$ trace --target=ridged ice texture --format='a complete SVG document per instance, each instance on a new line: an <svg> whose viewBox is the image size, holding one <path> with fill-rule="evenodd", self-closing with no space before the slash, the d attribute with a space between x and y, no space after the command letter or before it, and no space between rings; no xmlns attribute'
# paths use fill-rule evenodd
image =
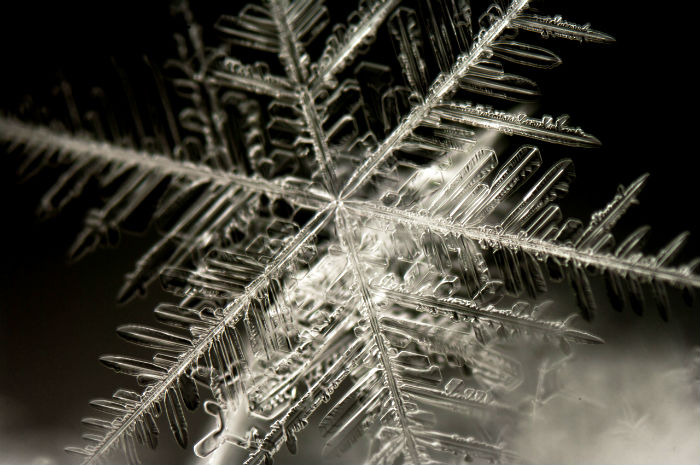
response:
<svg viewBox="0 0 700 465"><path fill-rule="evenodd" d="M41 202L41 214L55 214L93 180L105 193L105 204L90 212L70 254L75 257L115 240L144 210L163 234L127 277L119 298L126 301L159 277L164 288L183 298L178 304L161 303L154 312L164 326L123 325L116 330L127 341L155 350L152 360L106 354L101 360L107 367L138 378L142 391L118 389L111 398L90 402L104 416L86 419L88 446L67 448L92 463L110 460L115 452L136 463L138 443L155 448L159 439L158 417L164 417L176 441L183 447L195 439L194 453L205 458L226 444L248 450L247 464L269 463L281 446L297 451L297 434L314 421L325 439L324 454L341 454L363 435L371 437L369 463L521 462L526 459L508 448L507 426L527 420L532 408L551 389L544 371L529 373L544 353L573 350L572 345L603 341L573 325L546 297L548 281L569 281L585 320L594 317L595 301L589 276L603 275L613 304L641 311L650 290L663 318L669 317L669 285L691 293L700 285L696 261L680 266L672 262L688 236L683 233L653 256L639 251L650 228L643 226L616 244L610 230L640 194L646 175L624 187L587 222L565 217L555 201L566 194L575 171L569 158L545 167L538 147L525 144L511 153L495 153L488 142L495 134L523 136L537 142L586 147L599 145L597 138L568 123L568 116L536 118L477 103L480 98L528 103L540 95L536 82L508 70L557 67L561 59L539 44L550 38L606 43L614 39L589 27L528 11L528 0L499 1L479 7L466 0L362 0L346 24L330 25L329 5L319 0L270 0L221 17L215 26L224 42L207 44L186 3L177 1L172 10L187 24L187 33L177 36L179 55L163 67L175 74L169 80L153 67L159 118L149 127L133 101L130 124L118 123L109 111L81 113L73 101L69 84L61 84L68 105L66 121L44 125L11 116L0 116L0 138L23 157L22 175L56 163L68 166ZM206 394L203 410L217 418L217 427L203 438L190 438L185 411L196 410ZM377 37L391 41L395 52L379 63L362 59ZM231 411L243 408L256 426L230 426ZM313 62L307 49L320 46L319 58Z"/></svg>

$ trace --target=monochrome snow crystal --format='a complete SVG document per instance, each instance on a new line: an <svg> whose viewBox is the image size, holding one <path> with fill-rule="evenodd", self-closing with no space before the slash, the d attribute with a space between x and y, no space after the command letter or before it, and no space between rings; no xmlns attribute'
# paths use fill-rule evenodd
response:
<svg viewBox="0 0 700 465"><path fill-rule="evenodd" d="M318 0L269 0L244 6L237 15L222 15L214 25L221 42L209 43L186 0L175 0L172 11L187 28L176 36L178 56L159 67L150 65L158 107L150 105L147 116L132 97L128 116L79 108L66 81L60 86L68 106L63 120L35 120L31 107L0 116L0 140L22 157L21 175L28 176L53 163L66 166L39 205L43 214L55 214L95 181L106 200L90 213L70 252L76 259L102 245L116 243L119 232L144 214L163 234L126 277L118 299L126 302L157 280L181 301L159 304L154 312L161 326L126 324L116 329L124 340L156 351L151 359L106 354L100 361L115 371L135 377L143 390L117 389L111 397L90 402L104 416L85 419L87 445L67 448L88 462L136 461L139 445L157 448L160 423L167 424L176 442L204 458L229 445L246 450L245 464L269 464L283 446L293 453L305 444L296 437L307 428L318 428L326 457L342 454L366 437L369 463L522 462L529 459L512 438L513 431L533 421L546 400L566 390L557 376L580 344L601 344L603 340L585 329L585 321L596 317L595 279L605 283L611 304L640 312L653 301L662 319L673 318L668 288L680 289L689 299L700 285L697 260L679 266L673 262L689 235L682 233L652 256L641 252L649 228L644 225L616 242L611 230L637 198L648 176L644 175L623 187L588 221L567 217L556 202L566 194L575 175L572 159L547 164L537 143L593 148L601 142L562 116L532 117L521 103L538 100L538 84L519 73L551 69L562 62L548 47L558 38L599 46L615 39L604 33L530 8L528 0L361 0L344 24L331 25L335 3ZM203 438L192 438L187 415L201 406L217 423ZM570 285L580 309L574 314L548 288L562 280ZM497 152L494 140L512 136L520 139L515 149Z"/></svg>

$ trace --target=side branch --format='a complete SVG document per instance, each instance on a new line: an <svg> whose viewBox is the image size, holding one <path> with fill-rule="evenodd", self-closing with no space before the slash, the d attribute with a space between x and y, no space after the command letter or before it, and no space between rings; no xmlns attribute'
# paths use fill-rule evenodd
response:
<svg viewBox="0 0 700 465"><path fill-rule="evenodd" d="M358 54L362 44L374 35L391 11L399 4L400 0L385 0L380 6L373 11L368 11L363 20L359 25L353 27L343 43L336 49L326 55L322 56L319 63L319 67L311 84L312 91L312 95L316 95L327 82L333 79L334 76L342 71L354 58Z"/></svg>
<svg viewBox="0 0 700 465"><path fill-rule="evenodd" d="M208 75L197 80L205 84L211 84L215 86L241 90L275 98L282 98L291 99L295 98L295 94L294 90L291 86L283 85L279 82L284 79L275 76L274 79L263 76L257 76L251 72L242 72L236 69L235 65L230 65L226 71L216 70L210 71Z"/></svg>

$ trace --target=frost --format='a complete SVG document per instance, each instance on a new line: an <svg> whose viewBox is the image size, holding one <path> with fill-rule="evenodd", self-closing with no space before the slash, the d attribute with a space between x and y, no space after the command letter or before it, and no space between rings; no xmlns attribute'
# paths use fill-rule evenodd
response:
<svg viewBox="0 0 700 465"><path fill-rule="evenodd" d="M178 444L206 458L228 444L247 450L246 464L268 463L282 446L295 453L300 432L313 424L325 439L324 455L342 454L363 437L370 438L368 461L373 463L518 462L526 460L509 433L536 421L548 398L566 393L553 374L567 366L577 344L601 344L602 339L578 327L564 305L548 300L549 282L568 281L585 320L595 318L596 298L590 276L603 275L613 305L642 311L648 286L662 318L669 318L668 286L683 289L689 296L700 284L696 261L678 266L672 262L688 237L684 232L653 256L640 251L648 227L639 228L616 245L611 230L637 198L647 175L624 187L586 223L566 216L555 202L566 194L575 174L570 158L546 166L539 147L524 144L510 153L497 153L491 143L496 135L516 136L546 143L587 148L601 144L595 137L570 124L568 115L536 117L495 107L501 101L535 101L540 92L534 80L516 73L556 67L562 60L542 44L550 37L597 43L614 39L588 26L530 12L527 0L501 1L478 7L465 0L363 0L345 24L331 26L330 6L319 0L273 1L245 6L237 16L222 15L215 25L223 43L210 47L186 3L177 1L172 10L187 23L187 36L177 35L179 56L163 66L174 74L168 81L153 67L161 118L149 128L135 110L127 131L108 113L83 117L63 82L70 122L41 125L18 117L0 116L0 138L24 157L21 172L27 176L53 162L68 166L40 203L43 214L56 214L93 179L108 193L103 206L90 212L70 254L76 258L115 239L142 209L154 204L149 217L163 234L127 276L119 300L127 301L156 279L182 301L158 305L154 313L164 327L125 325L116 330L124 340L157 351L151 360L107 354L100 359L108 368L136 377L143 391L118 389L111 398L90 402L104 417L86 419L88 446L67 448L91 463L109 460L113 452L137 462L137 444L157 447L161 416ZM214 429L203 438L191 438L186 412L200 408L217 420ZM380 62L370 60L377 37L391 41L396 53ZM251 63L245 50L254 51L261 59Z"/></svg>

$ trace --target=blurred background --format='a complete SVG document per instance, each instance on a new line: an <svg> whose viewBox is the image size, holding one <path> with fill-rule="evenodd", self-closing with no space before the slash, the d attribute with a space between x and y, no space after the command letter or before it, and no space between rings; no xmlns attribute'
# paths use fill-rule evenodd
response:
<svg viewBox="0 0 700 465"><path fill-rule="evenodd" d="M80 443L80 419L90 413L87 400L108 395L131 380L103 368L96 360L101 353L136 353L116 337L114 327L129 322L153 322L151 311L157 302L170 299L154 284L146 297L118 307L115 298L123 277L154 240L156 234L123 235L118 249L101 249L75 264L68 264L65 253L82 226L83 213L96 201L88 196L76 202L58 217L38 222L34 213L39 200L55 179L49 170L19 185L15 176L17 161L2 154L0 169L2 251L0 275L0 463L71 463L74 459L61 451L65 445ZM633 207L617 227L618 237L643 223L653 226L647 251L656 251L682 230L692 231L691 240L679 262L700 256L697 219L696 116L696 78L689 65L695 25L678 9L654 10L629 2L586 1L536 2L544 14L561 14L567 19L613 35L618 41L610 46L552 40L551 47L565 61L559 68L535 76L544 95L538 115L570 113L572 123L601 139L603 146L593 151L541 145L546 162L571 156L578 175L561 209L584 220L611 200L619 184L627 185L644 172L652 174L640 198L641 206ZM698 352L691 349L700 343L699 302L688 308L675 293L670 323L664 323L653 310L639 318L630 311L615 313L601 297L597 320L578 326L602 336L608 344L581 348L575 361L561 376L573 390L574 402L554 401L543 408L535 427L519 432L519 441L536 463L697 463L700 458L700 415L698 411ZM38 90L48 91L63 76L76 87L94 85L112 71L111 58L126 71L146 54L156 64L173 55L175 26L169 18L168 1L71 2L6 2L0 8L0 102ZM180 452L164 431L158 456L144 456L145 463L196 463L191 450ZM207 2L194 8L200 24L211 24L220 12L235 13L239 6L228 2ZM316 450L300 448L299 463L321 461ZM192 438L201 437L210 424L193 422ZM292 463L286 451L277 458L278 463ZM605 294L601 280L594 281L600 296ZM357 464L362 456L349 456L342 459ZM303 434L313 443L313 427ZM572 297L564 292L561 299L572 303ZM241 460L233 455L227 458L234 464Z"/></svg>

